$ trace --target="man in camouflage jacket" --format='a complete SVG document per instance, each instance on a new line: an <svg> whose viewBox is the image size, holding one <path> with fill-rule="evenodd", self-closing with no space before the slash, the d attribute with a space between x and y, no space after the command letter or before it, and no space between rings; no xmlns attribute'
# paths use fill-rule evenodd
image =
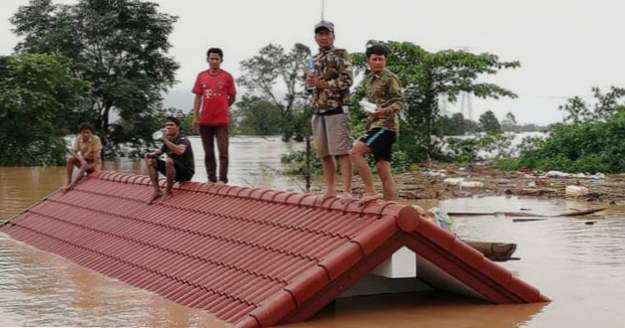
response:
<svg viewBox="0 0 625 328"><path fill-rule="evenodd" d="M350 55L343 49L334 48L334 25L326 21L322 21L315 26L315 40L319 46L319 52L314 58L315 72L306 72L306 86L312 93L312 103L313 111L312 126L313 136L319 157L322 161L323 169L327 190L323 197L322 201L329 197L336 196L335 167L334 157L336 157L341 167L341 173L344 185L344 198L351 198L351 184L352 168L349 155L352 147L351 132L351 126L346 109L350 99L350 87L353 83L352 66Z"/></svg>

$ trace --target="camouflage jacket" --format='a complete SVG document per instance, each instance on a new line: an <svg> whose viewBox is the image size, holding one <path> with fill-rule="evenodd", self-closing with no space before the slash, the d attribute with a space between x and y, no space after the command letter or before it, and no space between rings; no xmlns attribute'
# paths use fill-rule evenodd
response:
<svg viewBox="0 0 625 328"><path fill-rule="evenodd" d="M399 80L397 76L386 69L378 73L373 73L369 72L363 81L368 101L382 107L384 112L383 116L377 119L370 119L369 125L369 129L378 128L382 128L397 132L399 131L399 121L398 117L399 113L404 107L404 102Z"/></svg>
<svg viewBox="0 0 625 328"><path fill-rule="evenodd" d="M350 55L343 49L332 48L328 50L319 49L320 51L314 58L316 73L320 80L328 84L329 88L315 89L312 96L312 106L316 112L320 112L341 107L348 104L350 100L350 87L353 82L352 64Z"/></svg>

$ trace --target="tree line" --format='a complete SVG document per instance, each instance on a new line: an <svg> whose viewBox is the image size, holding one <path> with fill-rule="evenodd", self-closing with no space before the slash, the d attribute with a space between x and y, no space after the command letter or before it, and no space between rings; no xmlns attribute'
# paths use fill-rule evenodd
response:
<svg viewBox="0 0 625 328"><path fill-rule="evenodd" d="M157 3L134 0L80 0L75 4L53 4L51 0L31 0L27 5L21 6L11 19L16 34L22 38L15 48L15 55L4 57L1 63L3 88L1 98L11 100L1 104L4 125L15 126L28 122L31 134L3 128L0 138L9 140L12 148L26 150L23 157L8 156L9 152L2 154L2 164L11 165L59 163L63 156L59 149L59 137L67 134L82 121L91 122L104 141L108 154L113 156L121 144L131 144L139 148L150 142L149 134L158 128L163 117L172 113L185 118L182 110L164 108L162 96L175 82L175 73L179 66L167 53L171 46L168 39L178 17L159 11ZM389 68L399 76L405 88L407 108L403 117L399 148L413 161L430 158L436 152L430 139L439 116L438 100L444 98L453 103L462 91L483 98L517 97L512 91L493 84L477 82L479 76L494 74L499 70L519 67L519 63L501 61L493 54L479 54L450 50L430 52L410 42L378 41L390 50ZM241 75L236 82L247 91L237 104L234 112L235 132L254 134L281 134L284 140L302 140L309 132L310 112L303 86L302 65L312 52L307 46L297 43L288 51L279 45L270 44L264 47L254 56L241 62ZM361 122L364 115L356 103L363 93L356 89L352 114L354 122ZM364 54L356 53L353 57L357 73L366 71ZM355 124L354 134L362 132L362 124ZM49 89L35 88L40 83Z"/></svg>
<svg viewBox="0 0 625 328"><path fill-rule="evenodd" d="M175 81L175 72L179 66L167 52L171 47L168 40L177 17L159 11L156 3L133 0L102 1L82 0L73 5L53 4L51 0L32 0L26 5L20 7L10 20L14 27L13 31L23 39L15 48L15 55L3 57L0 63L0 83L4 87L0 90L2 126L0 140L7 141L10 147L0 149L0 165L35 165L60 164L63 160L62 136L72 133L80 122L90 122L105 142L108 153L113 156L121 144L133 144L139 147L161 124L161 119L170 112L182 112L162 107L162 95Z"/></svg>
<svg viewBox="0 0 625 328"><path fill-rule="evenodd" d="M163 107L163 95L175 82L175 73L179 66L167 52L171 47L169 37L178 18L160 11L156 3L136 0L80 0L73 5L53 4L51 0L31 0L27 5L20 7L11 19L16 34L23 39L15 46L15 55L0 57L0 142L8 146L0 148L0 165L49 165L62 163L64 155L63 136L70 134L81 121L91 122L106 144L107 154L114 157L121 144L134 145L138 151L150 141L150 134L159 127L165 115L180 116L184 127L189 125L190 115L183 110ZM440 115L439 101L455 103L462 92L480 98L517 98L513 91L492 83L482 82L484 77L501 71L520 67L519 61L505 61L490 53L477 54L462 50L429 51L411 42L371 40L365 45L382 44L389 50L388 68L398 76L404 88L406 107L401 116L400 132L394 157L408 163L426 160L449 160L442 152L438 136L485 132L490 133L532 131L545 129L532 124L519 125L511 112L500 122L492 111L486 111L475 123L456 113L450 117ZM282 135L283 140L301 140L310 133L310 111L302 77L303 64L313 53L307 46L298 43L289 48L271 43L259 50L257 54L240 62L241 73L236 82L245 90L232 111L233 132L240 134ZM597 88L592 89L598 102L591 106L578 96L572 98L559 108L568 114L565 122L549 127L550 135L575 127L612 123L622 105L623 89L613 87L606 95ZM363 90L357 86L353 93L350 115L352 119L354 137L363 133L366 114L357 103L364 95ZM367 72L364 53L352 53L356 77ZM559 158L550 163L568 163L575 160L575 152ZM516 163L522 166L537 162L526 160ZM614 164L609 170L613 171L621 165ZM549 165L533 165L543 168Z"/></svg>

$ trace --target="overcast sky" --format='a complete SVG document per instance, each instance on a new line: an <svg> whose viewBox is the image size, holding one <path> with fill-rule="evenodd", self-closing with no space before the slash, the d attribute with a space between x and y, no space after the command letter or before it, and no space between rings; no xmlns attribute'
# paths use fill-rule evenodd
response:
<svg viewBox="0 0 625 328"><path fill-rule="evenodd" d="M474 118L490 108L501 120L507 112L512 112L520 123L549 123L561 121L563 114L556 108L569 97L577 95L589 97L592 85L607 88L611 85L625 87L625 45L623 41L625 2L617 0L471 0L326 0L325 18L336 23L336 45L352 52L362 51L366 41L371 39L414 42L429 51L466 48L473 52L489 52L498 55L501 60L519 60L522 65L520 69L504 71L487 80L501 85L517 93L519 97L513 100L486 100L472 99ZM198 72L206 68L205 51L210 46L220 46L225 51L223 68L238 76L239 62L256 54L260 48L271 42L290 48L297 41L316 49L312 27L320 20L321 0L247 0L203 1L157 0L163 12L180 16L170 40L173 46L171 53L182 66L177 73L178 83L167 98L167 104L187 110L192 107L191 88ZM26 0L1 0L0 5L0 55L10 55L17 39L8 20ZM71 4L72 0L56 1Z"/></svg>

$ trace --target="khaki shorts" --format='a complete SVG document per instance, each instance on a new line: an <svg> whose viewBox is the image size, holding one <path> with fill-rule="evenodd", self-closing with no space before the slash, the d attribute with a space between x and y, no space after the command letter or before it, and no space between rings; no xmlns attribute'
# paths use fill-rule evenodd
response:
<svg viewBox="0 0 625 328"><path fill-rule="evenodd" d="M312 118L312 131L319 158L330 156L348 155L350 152L352 147L351 130L351 124L348 115L344 113L329 115L322 115L314 114Z"/></svg>

